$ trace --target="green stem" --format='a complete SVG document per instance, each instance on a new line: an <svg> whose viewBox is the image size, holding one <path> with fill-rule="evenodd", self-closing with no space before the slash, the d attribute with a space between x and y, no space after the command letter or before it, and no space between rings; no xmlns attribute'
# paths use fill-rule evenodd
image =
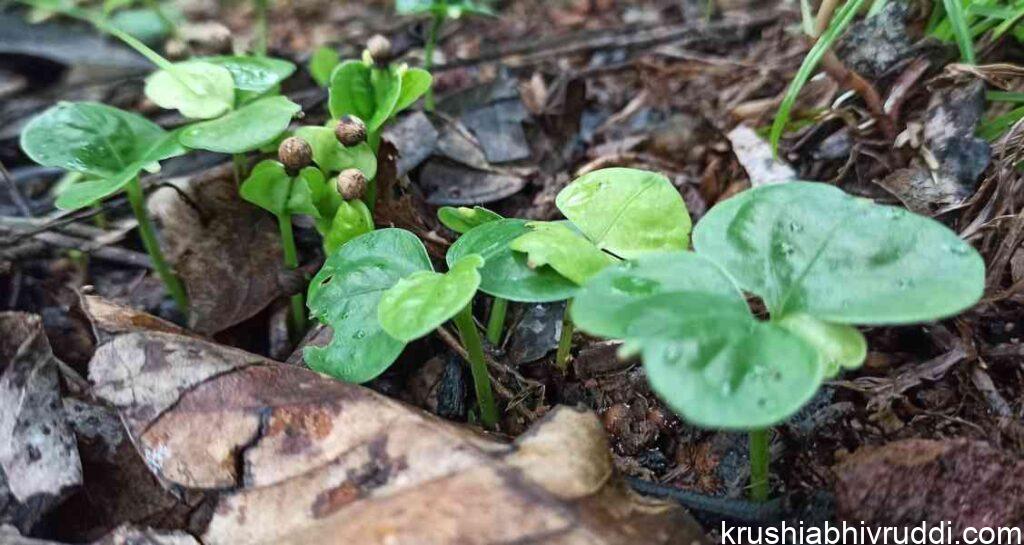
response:
<svg viewBox="0 0 1024 545"><path fill-rule="evenodd" d="M558 369L563 373L567 372L572 343L572 339L574 331L574 326L570 316L570 311L571 301L568 301L563 314L561 334L559 338L555 361Z"/></svg>
<svg viewBox="0 0 1024 545"><path fill-rule="evenodd" d="M467 351L482 423L488 428L493 428L498 420L498 414L494 400L484 355L482 341L477 330L471 311L472 302L455 316L453 320L459 332L461 342Z"/></svg>
<svg viewBox="0 0 1024 545"><path fill-rule="evenodd" d="M500 344L502 334L508 306L508 300L503 298L495 297L492 304L487 327L487 338L492 345L496 345Z"/></svg>
<svg viewBox="0 0 1024 545"><path fill-rule="evenodd" d="M286 265L293 270L298 268L298 261L297 252L290 215L282 214L277 216L281 240L284 252L284 260ZM306 327L306 318L304 298L301 292L290 297L292 314L290 322L293 339L302 335Z"/></svg>
<svg viewBox="0 0 1024 545"><path fill-rule="evenodd" d="M428 72L432 70L434 53L436 48L441 28L444 22L445 18L443 14L435 14L431 24L424 52L425 57L423 67ZM426 91L424 99L424 107L426 111L433 112L435 108L435 102L433 90L433 84L432 82Z"/></svg>
<svg viewBox="0 0 1024 545"><path fill-rule="evenodd" d="M240 187L244 178L245 156L242 154L233 154L232 157L234 178L236 183L236 187Z"/></svg>
<svg viewBox="0 0 1024 545"><path fill-rule="evenodd" d="M147 211L139 179L135 177L125 188L131 207L138 223L139 234L144 246L151 258L153 266L182 313L188 314L188 301L185 291L177 277L171 272L158 243L154 227Z"/></svg>
<svg viewBox="0 0 1024 545"><path fill-rule="evenodd" d="M256 39L254 47L256 55L263 57L267 56L268 32L267 13L269 0L254 0L256 11Z"/></svg>
<svg viewBox="0 0 1024 545"><path fill-rule="evenodd" d="M749 431L749 452L751 477L750 482L750 497L755 501L766 501L769 496L769 449L770 429L765 429Z"/></svg>

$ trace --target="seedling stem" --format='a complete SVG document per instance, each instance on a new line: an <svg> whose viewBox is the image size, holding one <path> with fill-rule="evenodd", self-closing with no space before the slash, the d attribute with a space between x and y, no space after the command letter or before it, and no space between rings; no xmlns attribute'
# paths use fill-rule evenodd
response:
<svg viewBox="0 0 1024 545"><path fill-rule="evenodd" d="M459 332L461 342L467 351L482 423L485 427L493 428L497 422L498 416L490 383L490 378L486 366L481 337L478 332L471 312L472 302L455 316L453 320Z"/></svg>
<svg viewBox="0 0 1024 545"><path fill-rule="evenodd" d="M430 28L427 41L424 52L425 57L423 66L425 70L431 71L433 64L433 60L434 54L441 29L445 20L445 15L441 13L436 13L433 17ZM424 99L424 109L429 112L433 112L435 108L435 103L433 91L433 84L431 83L426 92Z"/></svg>
<svg viewBox="0 0 1024 545"><path fill-rule="evenodd" d="M284 260L286 265L293 270L298 268L298 259L290 214L277 215L277 219L284 253ZM291 324L292 335L298 337L305 330L306 324L304 295L301 292L291 296L291 305L292 309Z"/></svg>
<svg viewBox="0 0 1024 545"><path fill-rule="evenodd" d="M562 373L567 372L574 330L574 326L570 316L570 310L571 300L566 306L562 320L562 329L558 344L556 355L556 365Z"/></svg>
<svg viewBox="0 0 1024 545"><path fill-rule="evenodd" d="M495 297L492 304L487 327L487 338L492 345L496 345L500 344L501 339L508 306L508 300L499 297Z"/></svg>
<svg viewBox="0 0 1024 545"><path fill-rule="evenodd" d="M769 445L770 429L765 429L749 431L749 449L751 478L750 483L751 489L750 494L752 500L762 502L769 498Z"/></svg>
<svg viewBox="0 0 1024 545"><path fill-rule="evenodd" d="M254 46L255 54L263 58L267 55L268 33L267 17L268 5L269 0L254 0L256 15L256 40Z"/></svg>
<svg viewBox="0 0 1024 545"><path fill-rule="evenodd" d="M149 217L138 177L135 177L125 188L130 204L138 223L140 237L144 246L152 260L154 268L182 313L188 314L188 300L184 289L177 277L171 272L158 243L154 227Z"/></svg>

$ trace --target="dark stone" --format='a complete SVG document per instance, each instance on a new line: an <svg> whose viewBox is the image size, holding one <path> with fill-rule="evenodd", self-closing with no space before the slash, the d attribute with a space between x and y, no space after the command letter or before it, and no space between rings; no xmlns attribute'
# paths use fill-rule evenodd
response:
<svg viewBox="0 0 1024 545"><path fill-rule="evenodd" d="M932 95L926 114L924 130L924 142L939 163L940 173L968 188L973 187L990 162L991 150L989 144L984 140L975 136L976 129L982 118L985 107L985 83L979 79L967 84L939 90Z"/></svg>
<svg viewBox="0 0 1024 545"><path fill-rule="evenodd" d="M909 6L903 2L889 2L879 13L852 25L838 45L837 53L841 60L851 69L870 78L879 78L898 63L913 53L912 44L907 34L905 22L909 13Z"/></svg>

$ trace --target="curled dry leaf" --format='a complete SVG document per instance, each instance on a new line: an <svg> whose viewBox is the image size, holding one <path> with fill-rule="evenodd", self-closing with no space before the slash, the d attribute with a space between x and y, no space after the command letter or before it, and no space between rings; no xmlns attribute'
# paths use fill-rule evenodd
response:
<svg viewBox="0 0 1024 545"><path fill-rule="evenodd" d="M171 190L162 190L156 212L164 227L163 232L168 251L167 255L186 287L190 303L190 326L201 334L213 334L237 324L255 315L276 299L287 294L287 276L282 266L282 251L276 222L273 217L240 199L229 169L218 168L201 177L192 179L185 191L190 196L190 204Z"/></svg>
<svg viewBox="0 0 1024 545"><path fill-rule="evenodd" d="M0 491L0 522L12 522L22 529L32 526L39 517L56 504L82 482L82 471L74 436L64 414L60 393L58 367L38 316L16 312L0 313L0 428Z"/></svg>
<svg viewBox="0 0 1024 545"><path fill-rule="evenodd" d="M97 349L90 371L98 395L117 406L136 444L157 476L179 487L225 490L201 541L205 544L303 544L307 543L414 544L542 542L567 544L700 543L706 541L693 520L678 507L641 498L625 489L613 475L607 441L594 414L559 407L513 444L504 444L356 385L338 382L299 367L279 364L241 351L192 338L161 332L135 332L121 335Z"/></svg>

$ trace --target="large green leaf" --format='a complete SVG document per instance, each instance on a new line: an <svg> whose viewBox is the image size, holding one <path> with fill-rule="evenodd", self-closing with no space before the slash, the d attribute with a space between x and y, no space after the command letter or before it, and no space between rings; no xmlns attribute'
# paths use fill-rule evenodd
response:
<svg viewBox="0 0 1024 545"><path fill-rule="evenodd" d="M365 121L368 131L372 133L378 131L394 112L402 94L403 67L376 68L359 61L349 60L339 65L331 75L329 90L329 109L333 119L337 119L345 115L353 115Z"/></svg>
<svg viewBox="0 0 1024 545"><path fill-rule="evenodd" d="M527 253L527 265L534 269L544 266L549 266L563 276L576 283L582 285L591 277L616 261L613 257L597 248L593 243L563 224L552 222L532 222L527 225L531 230L511 241L510 246L514 251Z"/></svg>
<svg viewBox="0 0 1024 545"><path fill-rule="evenodd" d="M509 245L515 239L529 232L526 220L514 219L501 219L482 224L461 236L449 249L445 259L450 267L462 257L472 254L479 254L486 261L480 272L482 278L480 289L493 296L519 302L549 302L572 298L578 288L574 283L548 267L533 269L528 266L526 255L512 250Z"/></svg>
<svg viewBox="0 0 1024 545"><path fill-rule="evenodd" d="M679 310L664 307L667 295L680 293L707 294L720 297L722 307L729 312L749 313L745 300L733 282L717 265L691 252L672 252L646 255L631 261L622 262L607 268L595 276L576 294L571 309L572 319L578 328L590 334L609 338L622 339L632 336L638 337L655 336L661 329L645 329L645 324L658 322L660 317L654 316L662 309L671 314L680 314ZM640 317L647 312L652 318Z"/></svg>
<svg viewBox="0 0 1024 545"><path fill-rule="evenodd" d="M313 161L325 172L339 172L346 169L353 168L359 169L368 179L373 179L376 174L377 166L376 156L368 144L364 142L352 147L345 147L339 143L333 130L327 127L305 126L295 130L295 135L310 144L313 154Z"/></svg>
<svg viewBox="0 0 1024 545"><path fill-rule="evenodd" d="M382 296L378 309L378 316L382 328L393 337L403 342L409 342L429 334L454 316L470 303L480 284L480 275L478 270L484 263L482 256L471 254L459 259L447 273L424 271L417 272L401 280Z"/></svg>
<svg viewBox="0 0 1024 545"><path fill-rule="evenodd" d="M315 317L333 329L333 337L326 347L307 347L303 355L312 369L349 382L361 383L373 379L389 367L401 352L405 344L388 335L381 327L378 318L378 305L382 295L401 279L419 271L431 271L431 264L424 247L417 237L410 232L399 229L382 229L364 235L353 240L328 257L325 264L311 282L308 295L308 305Z"/></svg>
<svg viewBox="0 0 1024 545"><path fill-rule="evenodd" d="M691 221L681 196L668 179L658 173L626 168L607 168L588 173L571 183L556 196L556 204L563 214L600 248L627 259L651 252L682 250L687 249L691 225Z"/></svg>
<svg viewBox="0 0 1024 545"><path fill-rule="evenodd" d="M156 104L162 108L179 110L184 117L196 119L208 119L220 116L233 108L235 99L234 81L231 72L223 66L201 61L185 61L174 65L166 70L160 70L146 78L145 95Z"/></svg>
<svg viewBox="0 0 1024 545"><path fill-rule="evenodd" d="M84 102L62 102L45 111L27 124L21 135L21 146L27 156L41 165L61 168L88 175L92 179L70 185L58 197L57 206L64 209L74 209L90 205L118 191L142 171L165 159L183 154L185 150L178 144L174 134L166 132L157 125L138 115L100 104Z"/></svg>
<svg viewBox="0 0 1024 545"><path fill-rule="evenodd" d="M255 150L273 141L287 129L293 117L301 111L301 107L283 96L273 96L257 100L218 118L193 124L181 130L179 138L180 143L188 148L205 150L222 153L237 154Z"/></svg>
<svg viewBox="0 0 1024 545"><path fill-rule="evenodd" d="M294 73L296 68L294 64L285 60L266 57L246 56L216 56L194 59L225 67L230 72L236 89L259 95L270 91Z"/></svg>
<svg viewBox="0 0 1024 545"><path fill-rule="evenodd" d="M823 370L818 353L809 345L776 324L756 321L751 317L732 317L690 322L683 336L675 340L649 339L642 344L642 355L647 376L653 390L676 412L691 424L718 429L753 430L775 425L793 414L815 394L823 378Z"/></svg>
<svg viewBox="0 0 1024 545"><path fill-rule="evenodd" d="M975 250L938 222L895 207L879 206L822 183L798 182L760 187L742 193L714 207L695 228L694 245L698 253L716 262L735 279L741 288L762 297L775 319L800 311L827 322L854 324L896 324L932 320L955 314L979 301L984 287L984 262Z"/></svg>
<svg viewBox="0 0 1024 545"><path fill-rule="evenodd" d="M446 227L459 234L463 234L478 226L488 222L502 219L502 216L485 208L478 206L472 208L443 206L438 210L437 215L440 222Z"/></svg>

